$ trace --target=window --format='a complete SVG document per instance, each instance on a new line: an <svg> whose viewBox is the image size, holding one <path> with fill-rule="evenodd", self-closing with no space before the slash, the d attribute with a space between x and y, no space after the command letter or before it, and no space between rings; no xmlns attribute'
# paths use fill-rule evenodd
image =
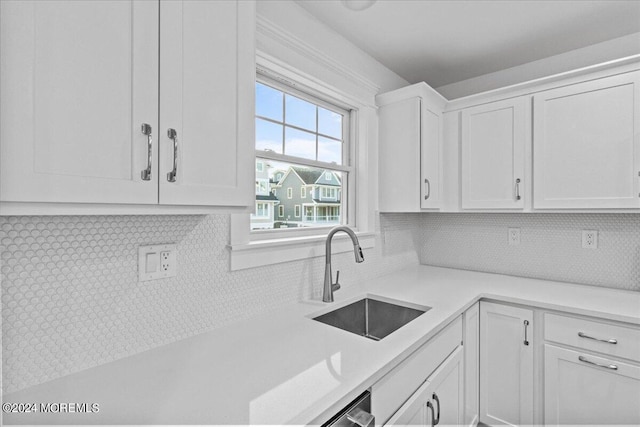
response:
<svg viewBox="0 0 640 427"><path fill-rule="evenodd" d="M284 218L284 205L279 205L278 208L278 216L282 218L283 216Z"/></svg>
<svg viewBox="0 0 640 427"><path fill-rule="evenodd" d="M256 203L256 210L255 217L258 218L264 218L269 216L269 204L267 203Z"/></svg>
<svg viewBox="0 0 640 427"><path fill-rule="evenodd" d="M269 194L269 184L267 179L257 179L256 182L256 195L265 195Z"/></svg>
<svg viewBox="0 0 640 427"><path fill-rule="evenodd" d="M271 184L271 196L282 204L278 209L289 212L293 211L295 219L302 217L302 205L293 205L295 192L300 188L300 199L307 199L308 193L307 188L317 188L318 184L331 187L330 195L323 198L332 200L332 208L331 215L320 215L324 218L330 217L333 221L315 221L319 210L324 213L329 205L313 199L318 193L312 193L311 198L316 205L308 216L305 209L304 221L293 224L275 220L272 228L323 227L347 223L347 216L341 214L348 212L347 197L340 201L336 196L338 189L347 193L349 174L352 170L349 159L350 152L348 143L350 116L350 111L310 94L260 75L256 84L256 138L255 143L256 161L266 166L261 174L266 174ZM285 201L275 195L284 185L287 191Z"/></svg>
<svg viewBox="0 0 640 427"><path fill-rule="evenodd" d="M264 168L264 163L260 161L257 161L256 164L256 171L261 172L263 172Z"/></svg>
<svg viewBox="0 0 640 427"><path fill-rule="evenodd" d="M336 188L326 187L322 187L321 190L321 195L320 200L325 199L336 200L337 189Z"/></svg>

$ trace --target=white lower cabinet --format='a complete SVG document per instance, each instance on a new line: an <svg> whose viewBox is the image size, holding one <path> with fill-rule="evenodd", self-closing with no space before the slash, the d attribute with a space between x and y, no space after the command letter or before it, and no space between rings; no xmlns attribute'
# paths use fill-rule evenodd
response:
<svg viewBox="0 0 640 427"><path fill-rule="evenodd" d="M427 419L417 418L410 422L412 409L411 402L419 402L426 380L430 382L430 398L435 404L434 409L437 416L439 400L441 424L450 423L455 426L462 422L463 354L460 345L462 338L462 318L461 315L376 383L372 387L372 412L376 418L376 425L396 425L418 423L427 423ZM432 393L436 393L437 397L433 399Z"/></svg>
<svg viewBox="0 0 640 427"><path fill-rule="evenodd" d="M640 425L640 329L631 325L549 313L545 313L544 340L544 419L545 425L587 424L592 425Z"/></svg>
<svg viewBox="0 0 640 427"><path fill-rule="evenodd" d="M446 360L393 416L386 425L391 426L415 425L428 426L442 425L459 426L463 421L463 347L458 347Z"/></svg>
<svg viewBox="0 0 640 427"><path fill-rule="evenodd" d="M480 313L479 308L480 303L476 303L463 314L464 381L464 411L463 424L467 426L474 426L478 424L479 418L479 374L480 364L479 350L480 352L479 341Z"/></svg>
<svg viewBox="0 0 640 427"><path fill-rule="evenodd" d="M483 301L480 305L480 422L490 425L533 425L534 398L533 382L534 376L533 349L533 310Z"/></svg>
<svg viewBox="0 0 640 427"><path fill-rule="evenodd" d="M562 348L549 344L545 344L545 384L544 388L545 414L545 425L579 425L583 424L596 425L640 425L640 366L582 351L578 351Z"/></svg>

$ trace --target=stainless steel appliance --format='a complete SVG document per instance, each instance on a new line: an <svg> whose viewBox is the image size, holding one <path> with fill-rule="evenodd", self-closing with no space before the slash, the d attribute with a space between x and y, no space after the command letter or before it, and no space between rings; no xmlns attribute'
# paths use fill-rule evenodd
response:
<svg viewBox="0 0 640 427"><path fill-rule="evenodd" d="M335 427L341 426L356 427L373 427L375 424L375 417L371 413L371 394L369 390L367 390L322 426L322 427L326 427L330 426Z"/></svg>

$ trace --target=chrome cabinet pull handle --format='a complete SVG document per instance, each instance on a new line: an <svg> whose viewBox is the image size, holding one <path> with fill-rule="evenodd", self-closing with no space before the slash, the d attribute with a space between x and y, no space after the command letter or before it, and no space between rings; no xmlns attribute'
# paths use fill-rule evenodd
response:
<svg viewBox="0 0 640 427"><path fill-rule="evenodd" d="M594 362L591 361L582 356L579 356L579 361L596 366L612 370L618 370L618 366L613 364L601 364Z"/></svg>
<svg viewBox="0 0 640 427"><path fill-rule="evenodd" d="M578 335L579 337L593 340L606 343L613 344L617 344L617 340L615 339L603 339L597 338L587 335L582 332L578 332Z"/></svg>
<svg viewBox="0 0 640 427"><path fill-rule="evenodd" d="M426 405L431 411L431 427L435 427L435 419L434 410L433 406L429 400Z"/></svg>
<svg viewBox="0 0 640 427"><path fill-rule="evenodd" d="M424 197L425 201L426 200L430 197L430 182L429 180L425 178L424 181L425 185L426 193Z"/></svg>
<svg viewBox="0 0 640 427"><path fill-rule="evenodd" d="M529 322L528 320L524 320L524 345L527 346L529 345L529 342L527 338L527 328L529 324Z"/></svg>
<svg viewBox="0 0 640 427"><path fill-rule="evenodd" d="M435 392L432 394L432 398L437 404L437 411L436 418L434 424L434 425L438 425L440 421L440 404L439 399L436 393Z"/></svg>
<svg viewBox="0 0 640 427"><path fill-rule="evenodd" d="M141 132L147 136L147 168L141 171L141 179L148 182L151 178L152 158L152 127L146 123L141 124Z"/></svg>
<svg viewBox="0 0 640 427"><path fill-rule="evenodd" d="M521 200L520 189L520 184L521 180L518 178L517 180L516 178L515 184L516 196L516 200Z"/></svg>
<svg viewBox="0 0 640 427"><path fill-rule="evenodd" d="M177 136L177 131L172 128L168 128L168 137L173 140L173 168L171 172L167 173L167 180L170 182L176 182L177 172L178 145Z"/></svg>

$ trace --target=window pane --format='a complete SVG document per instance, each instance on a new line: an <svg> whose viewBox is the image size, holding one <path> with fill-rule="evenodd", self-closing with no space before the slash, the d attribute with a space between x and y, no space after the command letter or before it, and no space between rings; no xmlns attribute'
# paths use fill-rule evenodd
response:
<svg viewBox="0 0 640 427"><path fill-rule="evenodd" d="M287 127L285 129L285 150L284 154L286 155L298 157L315 160L316 158L316 145L315 134L314 134Z"/></svg>
<svg viewBox="0 0 640 427"><path fill-rule="evenodd" d="M283 94L282 92L260 83L256 82L256 113L257 115L273 119L282 122L283 120Z"/></svg>
<svg viewBox="0 0 640 427"><path fill-rule="evenodd" d="M318 132L325 135L338 139L342 139L342 115L318 106Z"/></svg>
<svg viewBox="0 0 640 427"><path fill-rule="evenodd" d="M286 94L285 97L285 123L295 126L310 130L314 132L316 131L316 106L299 98Z"/></svg>
<svg viewBox="0 0 640 427"><path fill-rule="evenodd" d="M342 164L342 142L319 136L318 139L318 161L327 162L334 162L337 164Z"/></svg>
<svg viewBox="0 0 640 427"><path fill-rule="evenodd" d="M283 126L264 120L256 118L256 141L255 148L258 150L271 150L282 155L282 138Z"/></svg>
<svg viewBox="0 0 640 427"><path fill-rule="evenodd" d="M342 188L344 173L327 169L309 167L263 159L259 159L265 166L264 176L268 181L268 191L264 191L264 187L256 188L260 193L256 194L256 214L251 216L251 226L252 230L263 229L270 229L310 227L329 227L343 223L342 201L343 195ZM306 198L302 198L302 186L306 186Z"/></svg>

